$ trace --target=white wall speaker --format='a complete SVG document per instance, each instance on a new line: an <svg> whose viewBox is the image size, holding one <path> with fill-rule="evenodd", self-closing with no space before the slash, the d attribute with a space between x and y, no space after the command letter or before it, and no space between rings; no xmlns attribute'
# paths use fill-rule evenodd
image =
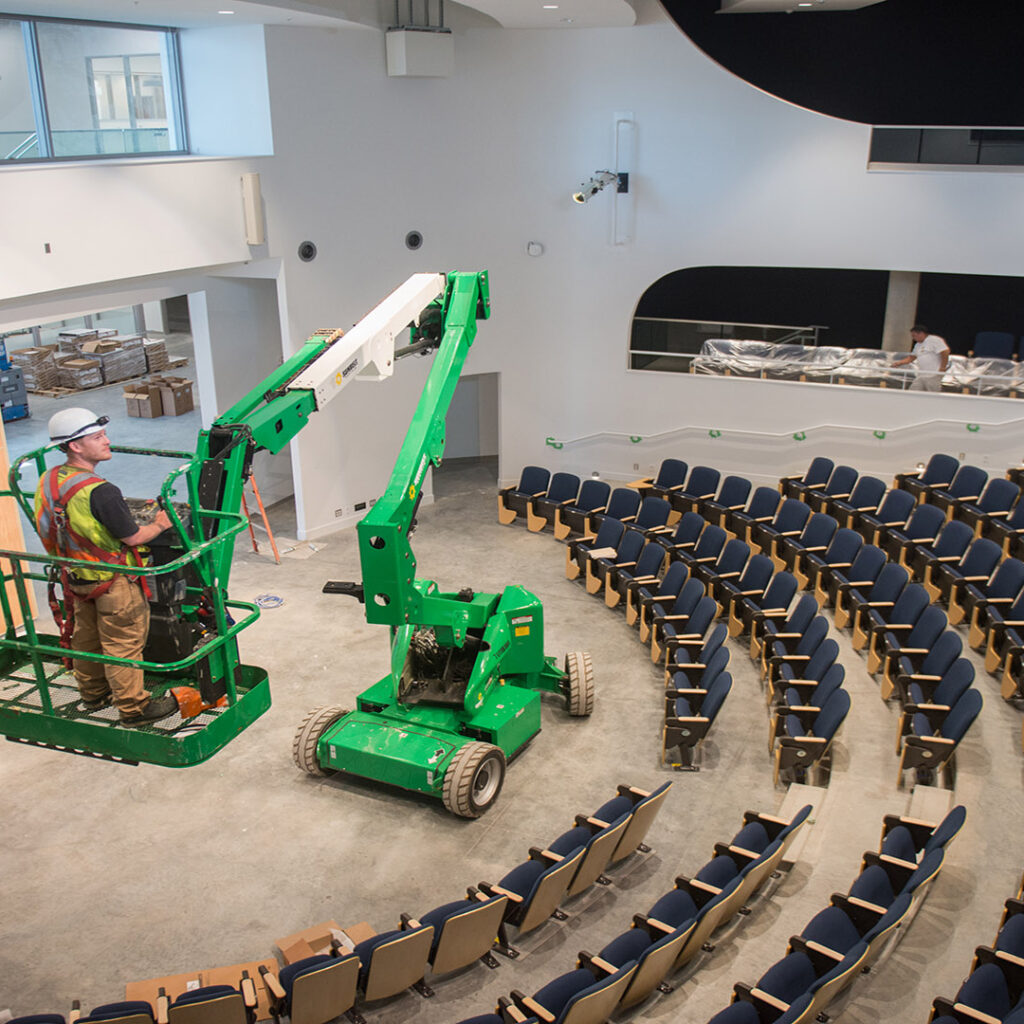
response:
<svg viewBox="0 0 1024 1024"><path fill-rule="evenodd" d="M265 241L263 206L259 173L251 172L241 175L242 200L246 242L250 245L262 245Z"/></svg>

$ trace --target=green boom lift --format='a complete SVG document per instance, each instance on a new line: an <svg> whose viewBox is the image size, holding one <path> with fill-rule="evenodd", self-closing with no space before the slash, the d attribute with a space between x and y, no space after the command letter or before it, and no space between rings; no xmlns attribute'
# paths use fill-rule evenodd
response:
<svg viewBox="0 0 1024 1024"><path fill-rule="evenodd" d="M442 798L452 812L474 818L492 804L501 788L506 760L521 750L540 729L540 691L562 692L572 715L589 715L594 698L589 656L577 651L566 656L564 671L544 655L541 602L517 585L499 595L441 592L433 582L417 580L410 538L427 468L442 459L445 416L479 320L490 315L486 273L415 274L348 332L329 330L315 333L293 357L201 433L194 453L113 446L114 453L186 460L169 474L159 496L173 526L153 547L154 564L142 571L152 591L150 636L141 661L75 654L90 660L141 665L151 692L171 689L188 701L188 717L176 716L143 729L121 728L115 710L88 711L82 706L58 636L37 632L30 610L29 587L83 563L22 551L0 550L4 630L0 645L0 731L7 739L116 761L181 767L205 761L270 707L266 671L240 662L237 636L259 617L258 606L227 597L235 537L247 525L239 510L255 451L279 452L308 421L353 380L381 380L391 375L396 359L437 350L430 374L385 494L358 526L363 584L327 584L327 591L353 594L365 601L367 621L391 626L392 651L390 673L360 695L356 711L327 706L310 712L295 737L294 758L303 770L320 776L337 769ZM31 519L35 480L21 481L30 466L40 476L55 446L47 445L18 459L11 467L8 491ZM395 338L411 324L411 344L396 349Z"/></svg>

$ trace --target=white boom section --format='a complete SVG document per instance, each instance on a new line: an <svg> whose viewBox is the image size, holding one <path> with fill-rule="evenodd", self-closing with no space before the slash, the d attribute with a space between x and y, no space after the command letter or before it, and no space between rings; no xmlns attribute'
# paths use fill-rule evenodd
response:
<svg viewBox="0 0 1024 1024"><path fill-rule="evenodd" d="M379 381L393 374L395 337L416 320L426 307L445 292L447 280L444 274L421 273L413 275L311 363L287 385L287 390L305 390L314 392L317 409L321 410L332 399L353 379Z"/></svg>

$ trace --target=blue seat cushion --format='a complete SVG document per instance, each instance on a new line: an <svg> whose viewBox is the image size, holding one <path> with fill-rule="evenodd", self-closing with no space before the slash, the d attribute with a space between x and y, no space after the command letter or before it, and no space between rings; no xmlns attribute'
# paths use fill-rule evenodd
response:
<svg viewBox="0 0 1024 1024"><path fill-rule="evenodd" d="M916 862L917 856L917 850L910 831L904 826L900 825L893 828L886 836L881 847L881 853L911 862Z"/></svg>
<svg viewBox="0 0 1024 1024"><path fill-rule="evenodd" d="M59 1014L42 1013L42 1014L26 1015L14 1018L7 1024L66 1024L64 1016Z"/></svg>
<svg viewBox="0 0 1024 1024"><path fill-rule="evenodd" d="M618 967L634 960L639 960L643 953L655 942L644 928L632 928L618 936L602 948L599 954L601 958Z"/></svg>
<svg viewBox="0 0 1024 1024"><path fill-rule="evenodd" d="M757 821L752 821L742 828L733 838L731 844L750 851L759 853L765 850L771 841L767 831L762 823Z"/></svg>
<svg viewBox="0 0 1024 1024"><path fill-rule="evenodd" d="M625 796L618 796L603 804L592 816L596 819L610 823L617 821L625 815L632 812L634 805L632 800Z"/></svg>
<svg viewBox="0 0 1024 1024"><path fill-rule="evenodd" d="M816 973L812 962L808 956L800 951L788 955L767 970L758 982L758 988L788 1003L792 1003L797 997L810 990L816 979Z"/></svg>
<svg viewBox="0 0 1024 1024"><path fill-rule="evenodd" d="M738 1001L731 1004L709 1020L707 1024L760 1024L760 1018L752 1003L744 1001Z"/></svg>
<svg viewBox="0 0 1024 1024"><path fill-rule="evenodd" d="M689 893L680 889L673 889L658 899L647 912L647 916L666 924L676 927L697 916L698 908Z"/></svg>
<svg viewBox="0 0 1024 1024"><path fill-rule="evenodd" d="M995 947L998 951L1005 952L1018 957L1024 957L1024 914L1015 914L1008 919L998 935Z"/></svg>
<svg viewBox="0 0 1024 1024"><path fill-rule="evenodd" d="M571 853L579 847L587 847L593 838L593 834L590 829L584 826L578 826L564 833L548 845L547 849L563 857Z"/></svg>
<svg viewBox="0 0 1024 1024"><path fill-rule="evenodd" d="M238 994L238 990L228 985L217 985L215 986L207 986L183 993L176 998L172 1005L176 1006L190 1004L234 994Z"/></svg>
<svg viewBox="0 0 1024 1024"><path fill-rule="evenodd" d="M801 933L801 937L809 941L813 941L844 954L861 940L861 936L849 917L841 908L830 906L815 915Z"/></svg>
<svg viewBox="0 0 1024 1024"><path fill-rule="evenodd" d="M849 895L872 903L879 906L888 907L893 901L895 895L888 877L884 869L876 864L866 868L854 882L849 891Z"/></svg>
<svg viewBox="0 0 1024 1024"><path fill-rule="evenodd" d="M964 982L957 995L957 1001L1000 1020L1012 1009L1006 978L1001 968L994 963L981 964Z"/></svg>
<svg viewBox="0 0 1024 1024"><path fill-rule="evenodd" d="M535 993L533 998L553 1014L557 1018L573 997L591 987L597 983L593 974L585 969L577 969L557 977Z"/></svg>
<svg viewBox="0 0 1024 1024"><path fill-rule="evenodd" d="M514 892L525 898L532 890L538 879L548 866L543 861L531 859L519 865L507 874L498 884L503 889Z"/></svg>
<svg viewBox="0 0 1024 1024"><path fill-rule="evenodd" d="M297 977L316 969L326 963L337 962L336 958L327 954L320 954L308 957L287 965L280 971L279 980L286 993L286 998L290 999L293 984Z"/></svg>
<svg viewBox="0 0 1024 1024"><path fill-rule="evenodd" d="M722 855L714 858L698 871L695 879L721 889L738 874L738 869L731 857Z"/></svg>

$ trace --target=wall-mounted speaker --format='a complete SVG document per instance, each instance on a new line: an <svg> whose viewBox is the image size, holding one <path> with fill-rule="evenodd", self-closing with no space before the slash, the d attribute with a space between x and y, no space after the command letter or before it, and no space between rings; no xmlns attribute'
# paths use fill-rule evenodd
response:
<svg viewBox="0 0 1024 1024"><path fill-rule="evenodd" d="M262 245L265 241L263 206L259 173L251 172L241 175L241 184L246 244L253 245Z"/></svg>

